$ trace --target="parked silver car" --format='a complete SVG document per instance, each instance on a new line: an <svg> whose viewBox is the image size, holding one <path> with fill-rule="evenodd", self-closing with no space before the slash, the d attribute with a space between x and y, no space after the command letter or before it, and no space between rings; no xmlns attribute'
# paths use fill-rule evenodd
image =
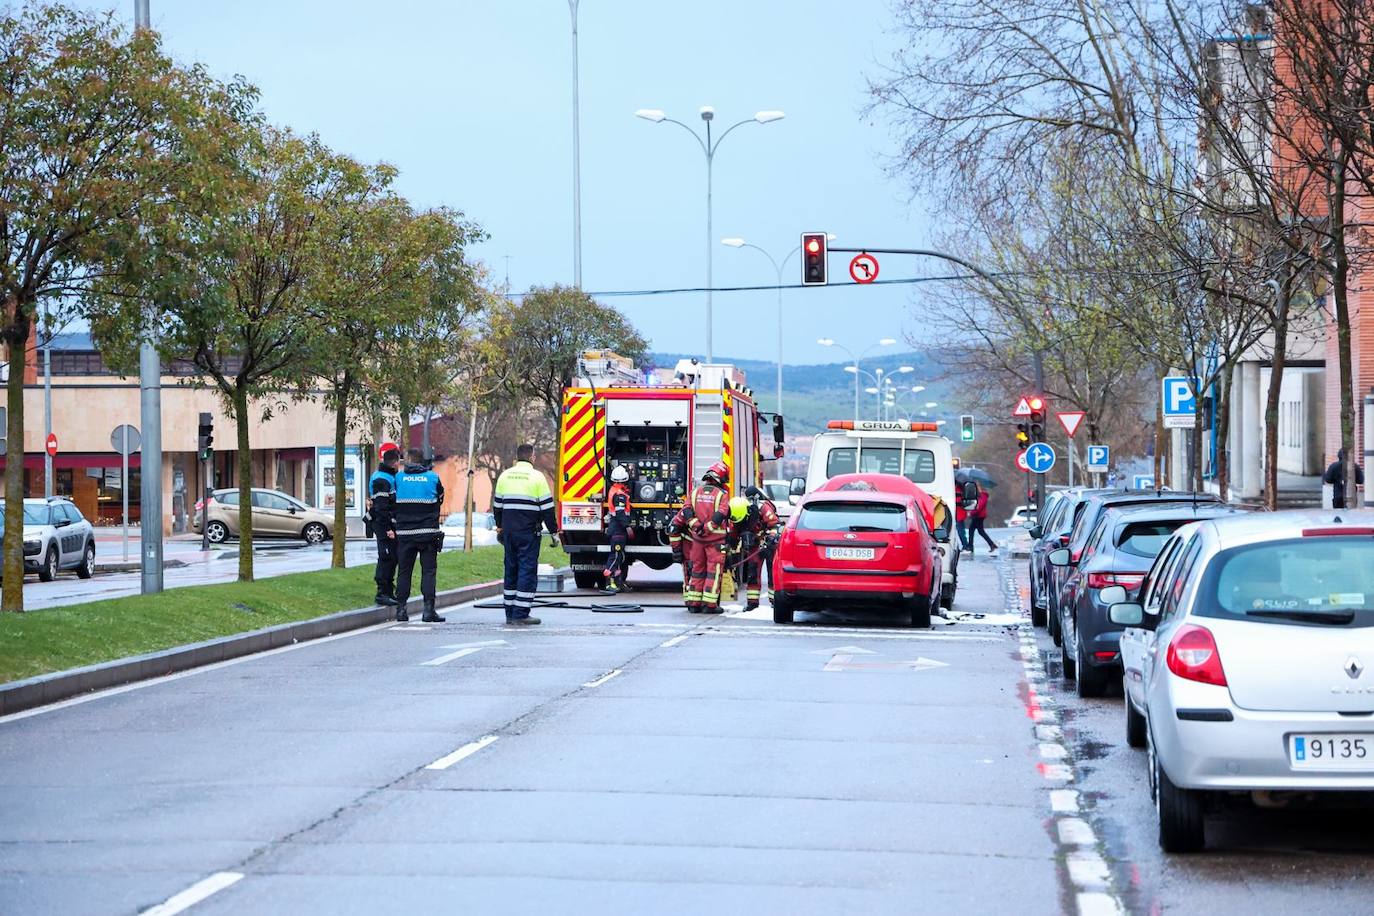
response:
<svg viewBox="0 0 1374 916"><path fill-rule="evenodd" d="M1124 588L1109 595L1111 621L1126 628L1121 639L1128 742L1149 748L1151 789L1158 813L1160 846L1173 853L1199 850L1205 843L1204 816L1221 793L1276 793L1344 790L1374 791L1374 629L1374 511L1323 510L1251 514L1208 520L1181 528L1168 540L1141 587L1139 601L1127 602Z"/></svg>

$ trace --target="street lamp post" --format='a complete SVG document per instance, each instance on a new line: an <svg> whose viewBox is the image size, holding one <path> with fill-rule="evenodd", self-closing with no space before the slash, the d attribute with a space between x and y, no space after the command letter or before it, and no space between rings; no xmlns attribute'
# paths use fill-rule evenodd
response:
<svg viewBox="0 0 1374 916"><path fill-rule="evenodd" d="M579 105L578 15L579 0L568 0L571 18L572 58L572 112L573 166L574 274L574 284L579 290L582 286L580 188L580 130Z"/></svg>
<svg viewBox="0 0 1374 916"><path fill-rule="evenodd" d="M45 304L42 327L44 335L43 352L44 376L44 407L45 443L52 434L51 365L51 339L53 331L50 312ZM44 456L44 496L51 499L55 494L53 458L45 447Z"/></svg>
<svg viewBox="0 0 1374 916"><path fill-rule="evenodd" d="M758 251L764 255L774 267L777 278L777 406L776 410L779 415L783 414L783 402L782 398L783 378L783 272L791 258L800 252L800 245L794 247L783 259L780 263L765 249L742 238L733 237L721 239L721 243L727 246L737 248L750 248ZM827 234L828 240L834 241L835 234Z"/></svg>
<svg viewBox="0 0 1374 916"><path fill-rule="evenodd" d="M854 420L859 421L859 392L860 386L859 375L861 371L860 360L869 354L874 348L895 345L898 340L891 338L884 338L868 348L859 356L855 356L852 351L830 338L823 337L816 340L819 345L830 347L835 347L848 355L853 361L853 366L845 366L845 371L853 372L855 376L854 409Z"/></svg>
<svg viewBox="0 0 1374 916"><path fill-rule="evenodd" d="M705 138L686 123L667 117L663 111L658 109L640 109L635 112L636 116L655 123L671 123L682 127L697 141L706 159L706 239L707 249L706 300L706 360L709 365L713 360L713 304L712 300L713 274L713 182L712 178L714 155L725 138L738 127L750 123L766 124L784 118L784 112L777 110L765 110L757 112L752 118L742 120L733 124L713 140L711 127L715 112L712 106L703 106L700 110L700 116L705 125Z"/></svg>
<svg viewBox="0 0 1374 916"><path fill-rule="evenodd" d="M144 328L140 345L140 420L142 440L140 471L141 594L161 593L163 587L161 401L161 362L154 339L156 331L153 321L149 320ZM135 30L150 29L149 0L135 0Z"/></svg>

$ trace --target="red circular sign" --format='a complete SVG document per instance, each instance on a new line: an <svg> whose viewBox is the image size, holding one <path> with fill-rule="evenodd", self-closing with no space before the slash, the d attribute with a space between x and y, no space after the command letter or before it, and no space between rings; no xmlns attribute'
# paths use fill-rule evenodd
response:
<svg viewBox="0 0 1374 916"><path fill-rule="evenodd" d="M55 434L49 434L47 437L45 447L48 455L54 457L58 454L58 441Z"/></svg>
<svg viewBox="0 0 1374 916"><path fill-rule="evenodd" d="M1030 468L1027 462L1026 453L1025 451L1018 451L1016 458L1016 466L1022 471L1028 473L1030 472Z"/></svg>
<svg viewBox="0 0 1374 916"><path fill-rule="evenodd" d="M874 282L877 278L879 273L879 265L877 259L872 255L865 252L857 255L851 260L849 267L850 276L856 283L865 284Z"/></svg>

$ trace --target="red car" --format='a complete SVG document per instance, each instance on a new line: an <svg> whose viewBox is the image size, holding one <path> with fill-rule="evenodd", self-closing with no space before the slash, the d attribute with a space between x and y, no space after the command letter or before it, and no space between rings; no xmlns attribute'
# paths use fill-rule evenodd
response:
<svg viewBox="0 0 1374 916"><path fill-rule="evenodd" d="M914 627L930 627L932 609L939 601L942 577L942 562L927 512L933 501L922 491L904 479L902 489L884 490L886 475L846 475L854 479L829 481L826 489L804 496L785 528L774 557L771 580L774 622L792 623L796 609L836 604L898 608Z"/></svg>

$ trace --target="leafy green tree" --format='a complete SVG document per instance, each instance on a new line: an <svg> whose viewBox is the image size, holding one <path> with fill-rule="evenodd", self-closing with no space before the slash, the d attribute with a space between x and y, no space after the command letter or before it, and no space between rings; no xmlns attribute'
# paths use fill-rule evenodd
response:
<svg viewBox="0 0 1374 916"><path fill-rule="evenodd" d="M27 2L0 10L0 264L0 340L8 347L8 438L16 455L22 454L25 351L40 299L54 312L82 300L95 285L116 274L127 283L151 283L157 277L148 262L127 256L141 234L161 224L175 211L200 211L217 188L196 182L251 103L252 92L240 84L221 85L199 69L178 67L164 54L154 33L126 36L109 15L97 15L54 4ZM22 611L22 460L10 460L5 467L4 579L0 606L9 611ZM132 328L144 326L135 313Z"/></svg>

